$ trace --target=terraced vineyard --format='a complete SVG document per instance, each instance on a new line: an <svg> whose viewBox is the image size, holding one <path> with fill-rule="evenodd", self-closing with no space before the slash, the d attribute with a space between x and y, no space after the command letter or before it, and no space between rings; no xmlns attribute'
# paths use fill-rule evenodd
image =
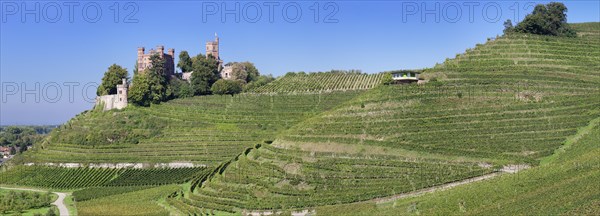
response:
<svg viewBox="0 0 600 216"><path fill-rule="evenodd" d="M318 215L393 215L400 211L408 215L429 215L433 214L452 215L456 214L467 215L480 215L492 212L496 215L516 215L526 212L533 215L600 215L600 187L597 183L600 179L600 148L598 144L600 140L600 119L596 119L595 123L584 129L576 136L570 138L571 145L546 164L521 172L517 175L508 175L492 180L462 186L452 189L422 196L377 205L373 202L367 203L321 207L316 209Z"/></svg>
<svg viewBox="0 0 600 216"><path fill-rule="evenodd" d="M423 85L380 86L365 93L340 106L304 121L279 134L271 146L267 145L239 157L223 170L186 196L172 199L172 203L183 212L195 212L206 209L234 212L275 209L309 209L315 206L359 202L493 172L499 166L510 164L524 164L537 165L541 159L552 154L568 137L600 115L600 41L591 37L561 38L514 34L493 40L426 72L426 77L438 79Z"/></svg>
<svg viewBox="0 0 600 216"><path fill-rule="evenodd" d="M305 148L309 149L330 143L337 143L356 146L364 145L448 155L490 159L515 163L535 163L536 159L550 154L564 142L564 138L586 124L592 117L600 115L598 108L600 104L598 90L592 88L586 89L591 95L571 92L563 96L561 91L550 89L543 91L544 99L539 102L525 102L515 98L519 90L506 86L489 86L489 91L479 92L460 86L449 88L440 88L395 86L379 88L343 107L295 127L277 140L275 144L280 146ZM459 92L465 92L462 98L458 97Z"/></svg>
<svg viewBox="0 0 600 216"><path fill-rule="evenodd" d="M228 96L207 96L176 100L147 108L129 108L123 111L99 112L89 112L76 117L51 135L51 139L39 149L25 155L27 161L36 162L112 163L135 162L173 162L184 161L211 166L230 159L245 149L265 140L272 140L277 132L288 128L307 118L334 107L358 95L361 91L349 91L318 94L288 95L239 95L234 97ZM94 142L96 136L105 138Z"/></svg>
<svg viewBox="0 0 600 216"><path fill-rule="evenodd" d="M28 186L57 189L72 189L102 186L141 186L162 185L180 183L191 180L195 176L201 175L211 170L202 167L192 168L160 169L121 169L99 168L65 168L41 166L17 166L0 173L0 184L9 185Z"/></svg>
<svg viewBox="0 0 600 216"><path fill-rule="evenodd" d="M157 202L175 191L179 190L180 187L176 185L167 185L158 187L134 191L129 193L117 194L89 200L77 203L78 215L169 215L169 211Z"/></svg>
<svg viewBox="0 0 600 216"><path fill-rule="evenodd" d="M493 171L479 167L476 163L466 163L435 160L423 160L390 156L374 156L343 154L316 154L304 151L285 150L266 145L260 149L256 149L228 166L223 173L215 177L195 193L191 193L188 198L180 198L181 202L188 204L190 208L197 206L229 212L235 212L241 209L278 209L299 208L361 201L408 191L488 173Z"/></svg>
<svg viewBox="0 0 600 216"><path fill-rule="evenodd" d="M79 202L89 200L120 194L128 193L132 192L151 188L153 186L127 186L123 187L92 187L72 192L75 200Z"/></svg>
<svg viewBox="0 0 600 216"><path fill-rule="evenodd" d="M375 74L344 73L340 72L334 73L320 73L290 73L266 85L253 90L251 92L260 93L279 93L302 92L318 92L323 91L327 92L331 91L348 90L361 90L370 89L382 83L383 73Z"/></svg>
<svg viewBox="0 0 600 216"><path fill-rule="evenodd" d="M24 154L23 161L35 163L190 163L209 166L205 168L154 169L71 169L35 166L16 166L0 173L0 184L21 185L62 189L87 188L79 191L81 214L199 214L257 212L266 214L281 210L316 210L322 214L387 214L401 212L412 214L460 213L483 214L496 211L499 207L483 200L489 197L499 201L509 215L530 205L539 206L538 214L548 214L597 212L598 189L590 186L598 181L597 150L597 126L589 128L590 121L600 119L600 24L573 25L579 31L577 39L518 34L512 34L491 40L426 71L423 75L429 82L422 85L380 85L383 74L326 73L290 74L246 94L234 96L206 96L175 100L146 108L130 107L121 111L83 113L52 133L43 145ZM401 201L382 209L375 208L372 200L497 172L502 166L524 164L535 167L523 182L511 176L470 188L428 197L427 203L418 198ZM594 136L582 138L583 148L562 156L550 165L538 166L564 145L566 140L587 126ZM323 205L333 205L348 211L333 212ZM541 205L546 193L553 200ZM477 195L465 200L462 194ZM519 195L518 200L502 198ZM148 185L163 185L153 189ZM513 204L520 208L506 208Z"/></svg>

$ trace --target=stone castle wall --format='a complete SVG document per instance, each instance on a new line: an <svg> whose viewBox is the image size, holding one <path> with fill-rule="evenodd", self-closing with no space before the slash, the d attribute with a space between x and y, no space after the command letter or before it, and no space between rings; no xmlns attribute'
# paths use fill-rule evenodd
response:
<svg viewBox="0 0 600 216"><path fill-rule="evenodd" d="M96 99L96 105L103 105L103 110L105 111L113 109L122 109L126 107L127 105L127 101L119 101L119 99L118 95L104 95L102 96L98 96Z"/></svg>
<svg viewBox="0 0 600 216"><path fill-rule="evenodd" d="M128 87L126 79L122 79L122 84L120 84L116 86L117 90L117 94L98 96L95 103L97 107L98 106L102 105L103 106L103 110L105 111L113 109L122 109L126 107L127 107L128 101L127 99L128 95Z"/></svg>

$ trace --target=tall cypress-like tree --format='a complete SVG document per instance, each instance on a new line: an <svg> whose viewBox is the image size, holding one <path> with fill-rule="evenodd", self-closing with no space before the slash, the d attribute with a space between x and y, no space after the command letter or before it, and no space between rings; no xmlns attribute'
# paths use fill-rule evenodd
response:
<svg viewBox="0 0 600 216"><path fill-rule="evenodd" d="M177 65L182 71L183 72L189 72L193 70L192 65L192 60L189 55L187 51L181 51L179 55L179 61Z"/></svg>

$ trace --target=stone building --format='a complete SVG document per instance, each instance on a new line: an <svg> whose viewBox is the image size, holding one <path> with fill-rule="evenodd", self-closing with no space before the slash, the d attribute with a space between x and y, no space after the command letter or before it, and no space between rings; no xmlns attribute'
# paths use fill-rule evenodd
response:
<svg viewBox="0 0 600 216"><path fill-rule="evenodd" d="M103 110L105 111L113 109L122 109L126 107L128 103L127 99L128 95L128 85L126 79L122 79L122 84L120 84L116 86L117 90L117 94L109 95L98 96L96 99L96 106L103 105Z"/></svg>
<svg viewBox="0 0 600 216"><path fill-rule="evenodd" d="M228 79L226 80L232 79L233 67L233 65L225 65L220 72L221 78L224 79Z"/></svg>
<svg viewBox="0 0 600 216"><path fill-rule="evenodd" d="M215 59L220 60L219 53L219 39L216 33L215 34L215 40L213 41L208 41L206 44L206 51L205 55L208 57L210 55L212 55Z"/></svg>
<svg viewBox="0 0 600 216"><path fill-rule="evenodd" d="M182 80L191 81L191 78L193 71L191 72L183 72L181 75Z"/></svg>
<svg viewBox="0 0 600 216"><path fill-rule="evenodd" d="M151 60L151 55L158 54L160 58L165 59L165 63L164 66L166 75L175 75L175 62L174 64L175 56L175 50L172 48L168 50L168 53L164 53L164 46L160 45L156 47L156 50L152 49L147 53L145 53L145 48L143 47L138 48L137 59L137 63L138 73L142 72L147 69L152 67ZM218 56L218 50L217 53Z"/></svg>

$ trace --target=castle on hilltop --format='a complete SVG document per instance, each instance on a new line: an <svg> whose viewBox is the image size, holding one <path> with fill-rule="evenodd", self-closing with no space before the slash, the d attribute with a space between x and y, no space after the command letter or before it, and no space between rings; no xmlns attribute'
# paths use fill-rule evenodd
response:
<svg viewBox="0 0 600 216"><path fill-rule="evenodd" d="M142 73L153 66L152 64L151 57L157 54L160 58L165 60L164 69L166 74L174 78L178 77L184 80L190 81L192 72L188 72L177 74L175 72L175 50L171 47L165 54L163 45L159 45L155 49L151 49L146 54L144 46L137 49L137 59L136 63L137 69L136 73ZM122 84L117 85L117 94L98 96L96 99L96 106L103 104L103 110L120 109L125 108L127 105L128 87L127 80L123 79ZM206 57L211 56L217 60L218 64L218 68L222 79L231 79L232 67L230 66L223 66L223 60L220 59L219 50L219 38L215 32L215 40L206 42Z"/></svg>

